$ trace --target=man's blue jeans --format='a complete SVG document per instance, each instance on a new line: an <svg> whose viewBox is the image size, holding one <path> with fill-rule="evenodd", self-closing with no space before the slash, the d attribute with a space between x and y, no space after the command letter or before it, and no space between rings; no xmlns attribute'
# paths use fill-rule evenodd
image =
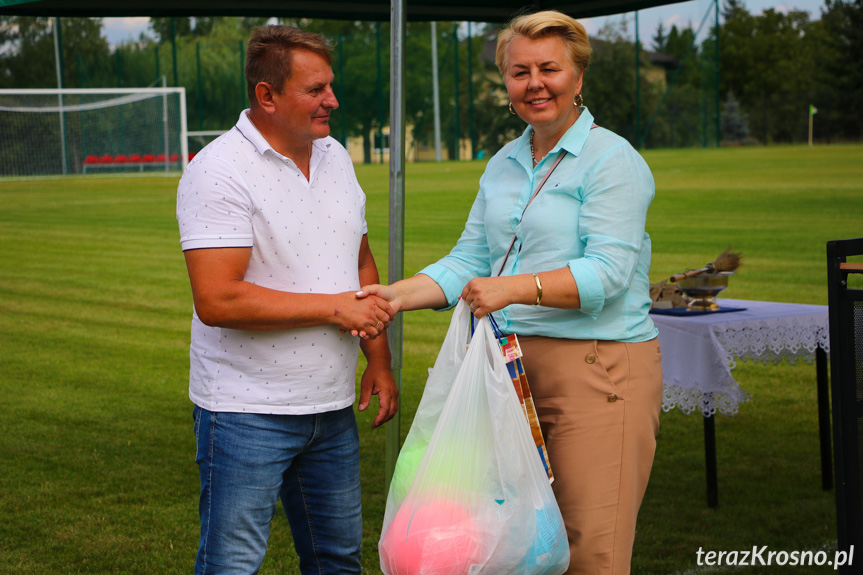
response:
<svg viewBox="0 0 863 575"><path fill-rule="evenodd" d="M280 497L289 521L302 574L344 574L361 572L360 554L362 530L358 431L352 407L314 415L271 415L240 413L212 412L196 407L194 413L201 487L199 506L201 532L195 574L243 575L257 573L266 553L271 521Z"/></svg>

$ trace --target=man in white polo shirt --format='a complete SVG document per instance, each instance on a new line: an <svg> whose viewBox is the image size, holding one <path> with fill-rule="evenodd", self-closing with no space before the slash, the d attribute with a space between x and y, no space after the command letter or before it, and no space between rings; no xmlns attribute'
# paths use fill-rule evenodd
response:
<svg viewBox="0 0 863 575"><path fill-rule="evenodd" d="M302 573L359 573L362 532L357 424L353 413L358 347L369 361L361 382L359 409L367 409L371 395L378 395L379 409L372 426L386 422L397 412L398 400L386 338L381 336L392 317L390 305L378 298L357 299L359 286L378 283L378 272L366 237L365 198L346 150L329 135L329 115L338 105L332 88L331 47L323 37L288 26L269 26L254 29L247 51L246 76L250 105L234 128L203 149L189 165L178 187L177 217L194 299L190 359L190 397L195 405L195 429L201 485L199 507L201 530L195 573L257 573L266 552L270 523L280 498L288 517Z"/></svg>

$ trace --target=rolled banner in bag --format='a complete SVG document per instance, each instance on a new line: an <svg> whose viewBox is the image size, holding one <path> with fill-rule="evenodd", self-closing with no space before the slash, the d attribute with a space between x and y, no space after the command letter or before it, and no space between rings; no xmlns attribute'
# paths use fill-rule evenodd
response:
<svg viewBox="0 0 863 575"><path fill-rule="evenodd" d="M506 363L507 370L512 381L513 386L531 430L531 434L539 456L548 477L550 483L554 481L554 477L544 439L541 430L531 391L521 359L523 356L516 334L505 335L500 329L493 316L488 316L494 334L497 339Z"/></svg>

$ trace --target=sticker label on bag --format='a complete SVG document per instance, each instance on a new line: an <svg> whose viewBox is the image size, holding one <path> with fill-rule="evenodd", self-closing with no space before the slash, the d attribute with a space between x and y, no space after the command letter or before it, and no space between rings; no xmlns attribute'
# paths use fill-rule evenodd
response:
<svg viewBox="0 0 863 575"><path fill-rule="evenodd" d="M499 343L505 359L505 363L509 363L523 356L515 333L501 338L499 338Z"/></svg>

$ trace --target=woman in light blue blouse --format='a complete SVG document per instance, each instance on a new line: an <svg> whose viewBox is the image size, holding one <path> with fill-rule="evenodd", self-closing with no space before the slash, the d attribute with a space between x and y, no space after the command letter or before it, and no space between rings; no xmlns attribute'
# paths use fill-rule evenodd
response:
<svg viewBox="0 0 863 575"><path fill-rule="evenodd" d="M425 308L448 309L463 297L478 318L492 312L503 331L517 334L554 474L553 488L567 527L571 555L570 574L629 574L637 515L653 463L661 402L662 381L657 331L648 314L651 243L645 231L646 212L654 195L654 182L647 164L626 140L594 124L594 117L582 103L582 84L592 48L581 24L559 12L545 11L516 18L498 37L496 60L510 97L509 110L529 124L525 132L490 159L463 233L450 253L415 276L388 286L368 286L362 291L386 298L397 312Z"/></svg>

